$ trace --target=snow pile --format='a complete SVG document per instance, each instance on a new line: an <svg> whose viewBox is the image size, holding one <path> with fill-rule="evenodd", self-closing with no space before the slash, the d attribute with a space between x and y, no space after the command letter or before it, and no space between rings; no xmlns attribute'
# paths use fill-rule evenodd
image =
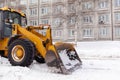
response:
<svg viewBox="0 0 120 80"><path fill-rule="evenodd" d="M8 59L0 57L0 80L119 80L120 78L120 57L120 41L103 41L99 42L79 42L76 48L79 55L82 59L83 63L82 68L81 68L69 75L64 75L52 72L46 65L47 64L40 64L35 61L32 63L30 67L26 67L12 66L11 65L8 60Z"/></svg>
<svg viewBox="0 0 120 80"><path fill-rule="evenodd" d="M59 54L64 66L65 66L66 69L70 69L74 67L75 67L76 64L80 64L79 60L75 59L76 60L70 60L67 54L66 55L67 51L68 50L64 50L59 53ZM74 53L75 55L75 52ZM70 54L70 53L69 52L69 54Z"/></svg>
<svg viewBox="0 0 120 80"><path fill-rule="evenodd" d="M92 57L97 58L120 58L120 41L99 41L97 42L79 42L76 48L76 49L78 53L81 58L89 58L91 57L94 58Z"/></svg>
<svg viewBox="0 0 120 80"><path fill-rule="evenodd" d="M22 80L22 76L26 75L30 72L29 68L17 67L6 66L5 68L5 66L0 68L3 70L0 70L0 72L1 72L3 77L2 80Z"/></svg>

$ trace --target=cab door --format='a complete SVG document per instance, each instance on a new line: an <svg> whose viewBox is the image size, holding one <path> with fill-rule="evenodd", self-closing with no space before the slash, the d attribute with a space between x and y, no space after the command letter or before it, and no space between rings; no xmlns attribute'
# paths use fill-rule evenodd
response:
<svg viewBox="0 0 120 80"><path fill-rule="evenodd" d="M7 11L3 11L3 37L5 38L6 37L10 37L12 34L12 25L10 21L11 19L11 12Z"/></svg>
<svg viewBox="0 0 120 80"><path fill-rule="evenodd" d="M3 22L2 19L3 21L2 12L4 11L0 11L0 39L2 39L3 35Z"/></svg>

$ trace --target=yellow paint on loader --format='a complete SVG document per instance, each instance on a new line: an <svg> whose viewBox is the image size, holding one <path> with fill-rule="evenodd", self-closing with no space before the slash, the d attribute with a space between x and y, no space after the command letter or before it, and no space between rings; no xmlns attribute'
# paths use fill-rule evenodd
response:
<svg viewBox="0 0 120 80"><path fill-rule="evenodd" d="M16 16L17 15L16 19L13 18L9 19L9 18L14 16L7 17L9 21L8 21L6 25L4 18L2 25L0 25L2 27L0 33L0 52L2 52L2 54L0 53L2 55L8 58L11 64L15 66L28 66L32 63L34 59L37 61L42 63L45 62L48 66L58 70L58 72L66 74L70 73L80 66L82 62L81 61L75 49L72 44L68 43L62 43L60 42L53 45L52 41L51 30L51 26L49 25L42 24L38 26L27 26L22 27L22 18L26 18L25 14L21 12L15 10L7 7L3 7L5 8L0 8L0 12L3 13L3 18L7 16L8 16L8 14L14 15ZM42 33L37 32L38 30L41 31L41 30L45 30L46 31L46 35L40 34ZM61 55L62 55L66 56L67 62L67 63L62 59ZM10 32L7 36L4 34L6 30L11 31L11 35ZM5 15L5 12L9 13ZM16 20L17 18L18 22ZM65 53L60 53L63 52ZM69 66L69 70L68 68ZM6 33L7 35L7 32Z"/></svg>

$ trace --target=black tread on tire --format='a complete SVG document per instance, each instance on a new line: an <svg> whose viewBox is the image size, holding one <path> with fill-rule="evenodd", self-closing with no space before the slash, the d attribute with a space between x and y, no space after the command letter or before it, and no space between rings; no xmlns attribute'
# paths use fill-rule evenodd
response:
<svg viewBox="0 0 120 80"><path fill-rule="evenodd" d="M29 40L25 39L18 39L16 40L10 44L9 48L8 49L8 56L10 63L14 66L28 66L33 62L35 53L35 49L33 45ZM23 47L25 51L25 55L23 59L19 62L15 61L13 58L11 53L13 48L18 45L21 45Z"/></svg>
<svg viewBox="0 0 120 80"><path fill-rule="evenodd" d="M35 56L35 60L39 63L45 63L45 59L39 56Z"/></svg>

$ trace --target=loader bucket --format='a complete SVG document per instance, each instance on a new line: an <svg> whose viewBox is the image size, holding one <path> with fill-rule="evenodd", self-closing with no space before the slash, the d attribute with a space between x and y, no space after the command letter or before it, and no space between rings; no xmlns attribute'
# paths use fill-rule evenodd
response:
<svg viewBox="0 0 120 80"><path fill-rule="evenodd" d="M66 74L70 74L71 73L77 69L79 68L82 63L82 62L79 57L75 49L72 44L66 43L56 43L55 45L57 53L57 56L54 51L50 50L47 52L46 57L45 59L48 66L54 70L55 70L60 73Z"/></svg>

